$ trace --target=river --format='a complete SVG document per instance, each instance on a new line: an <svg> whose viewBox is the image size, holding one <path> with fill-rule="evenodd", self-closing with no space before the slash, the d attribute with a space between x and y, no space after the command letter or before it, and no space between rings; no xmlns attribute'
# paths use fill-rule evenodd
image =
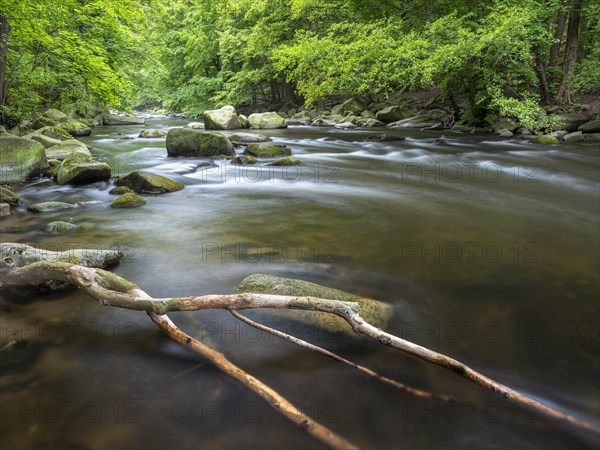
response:
<svg viewBox="0 0 600 450"><path fill-rule="evenodd" d="M0 221L1 241L26 243L55 251L81 247L121 249L126 255L115 271L157 297L232 292L243 277L257 272L304 279L392 303L395 315L389 331L463 361L490 377L565 412L599 424L599 151L593 144L542 145L487 136L406 130L341 130L307 127L263 131L278 143L287 144L302 165L287 168L235 166L226 161L167 157L163 139L138 139L141 126L98 127L85 139L97 159L110 163L116 176L136 170L150 170L185 184L185 190L147 198L146 206L130 210L111 210L110 182L76 187L41 181L17 189L22 205ZM15 290L0 293L2 335L28 341L2 360L0 442L2 448L152 449L323 448L320 444L273 412L262 400L191 353L168 341L143 313L101 307L76 290L43 296ZM326 333L256 311L247 314L305 338L409 385L455 397L460 403L425 401L376 382L338 363L250 329L223 311L170 314L179 326L225 353L231 360L281 393L302 410L361 447L379 449L509 448L530 449L598 447L598 437L555 426L519 409L450 372L356 336ZM39 215L25 211L28 204L52 200L81 202L79 209ZM68 218L80 228L58 236L42 233L45 223ZM148 125L165 131L186 122L153 116ZM366 142L367 137L384 133L405 140Z"/></svg>

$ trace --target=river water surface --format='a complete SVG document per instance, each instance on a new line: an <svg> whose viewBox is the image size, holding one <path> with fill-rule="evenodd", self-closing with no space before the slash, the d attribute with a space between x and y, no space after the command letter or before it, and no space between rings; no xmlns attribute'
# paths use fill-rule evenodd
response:
<svg viewBox="0 0 600 450"><path fill-rule="evenodd" d="M138 139L140 127L98 127L86 141L97 159L110 163L116 176L142 169L165 175L186 185L183 191L147 198L146 206L131 210L111 210L110 182L76 187L41 181L17 189L22 205L0 223L2 242L21 242L54 251L83 247L123 250L125 257L115 271L156 297L233 292L238 282L254 272L309 280L392 303L395 315L388 331L457 358L490 377L554 407L598 425L599 412L599 151L591 144L544 146L521 141L440 132L372 130L348 131L308 127L264 131L278 143L287 144L302 164L294 168L240 167L219 160L167 158L164 139ZM320 444L276 414L255 395L163 336L145 314L99 306L77 290L40 296L16 289L0 295L2 338L27 340L2 357L0 443L2 448L152 449L245 448L323 448ZM414 387L455 397L460 403L422 400L374 381L335 362L250 329L221 310L170 314L180 327L225 353L232 361L271 386L311 416L363 448L595 448L599 437L555 425L521 410L449 372L358 336L327 333L255 311L246 314L333 350L346 357ZM26 212L28 204L50 200L82 202L77 209L41 215ZM62 236L42 233L45 223L59 219L72 221L81 227ZM150 127L165 130L186 123L166 118L151 118ZM367 142L367 137L382 134L407 138L401 141Z"/></svg>

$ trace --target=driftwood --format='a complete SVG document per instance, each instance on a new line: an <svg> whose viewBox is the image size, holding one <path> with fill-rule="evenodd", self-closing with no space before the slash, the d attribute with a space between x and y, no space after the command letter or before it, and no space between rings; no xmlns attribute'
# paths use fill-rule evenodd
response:
<svg viewBox="0 0 600 450"><path fill-rule="evenodd" d="M35 286L54 280L64 281L77 286L103 305L112 306L147 312L151 318L169 337L203 355L224 372L241 382L268 401L274 408L291 421L302 427L314 437L333 448L355 448L351 443L309 418L273 390L231 363L220 353L208 347L182 331L173 324L165 314L176 311L194 311L204 309L215 309L236 310L261 308L296 309L327 312L343 318L356 332L376 340L382 344L402 351L449 370L498 394L507 400L556 422L570 425L600 435L598 426L564 413L533 399L489 378L461 362L442 354L390 334L364 321L356 304L335 300L317 298L247 293L228 295L210 295L154 299L133 283L105 270L85 267L64 262L39 261L19 268L11 257L6 257L0 263L0 288L12 287Z"/></svg>

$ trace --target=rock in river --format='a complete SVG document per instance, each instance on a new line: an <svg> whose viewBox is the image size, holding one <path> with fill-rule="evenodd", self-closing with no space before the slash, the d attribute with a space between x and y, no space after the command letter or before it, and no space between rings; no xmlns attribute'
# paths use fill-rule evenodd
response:
<svg viewBox="0 0 600 450"><path fill-rule="evenodd" d="M215 132L215 133L186 128L172 128L167 135L166 142L167 154L171 157L183 156L188 157L209 157L221 155L230 156L235 156L235 152L232 144L223 134Z"/></svg>
<svg viewBox="0 0 600 450"><path fill-rule="evenodd" d="M138 193L144 193L159 194L178 191L185 187L181 184L166 177L149 172L143 171L135 171L124 177L121 177L115 180L115 185L127 187Z"/></svg>

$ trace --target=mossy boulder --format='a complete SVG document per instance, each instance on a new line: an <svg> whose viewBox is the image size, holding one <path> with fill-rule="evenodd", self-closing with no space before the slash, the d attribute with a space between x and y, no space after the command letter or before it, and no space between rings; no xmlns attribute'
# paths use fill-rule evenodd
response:
<svg viewBox="0 0 600 450"><path fill-rule="evenodd" d="M292 166L299 165L300 161L299 160L295 158L290 156L290 157L283 158L275 161L269 164L269 165L274 166Z"/></svg>
<svg viewBox="0 0 600 450"><path fill-rule="evenodd" d="M124 208L122 209L130 208L134 208L142 206L146 204L146 202L144 198L134 193L125 193L112 202L110 206L113 208Z"/></svg>
<svg viewBox="0 0 600 450"><path fill-rule="evenodd" d="M57 171L56 178L56 182L61 185L68 184L80 185L109 180L111 176L111 167L105 163L93 160L87 149L77 149L64 159Z"/></svg>
<svg viewBox="0 0 600 450"><path fill-rule="evenodd" d="M154 129L150 129L146 130L142 130L139 135L138 137L143 138L159 138L164 137L168 134L167 133L163 131Z"/></svg>
<svg viewBox="0 0 600 450"><path fill-rule="evenodd" d="M91 158L91 154L89 151L87 146L83 143L77 140L72 140L68 141L63 141L60 143L47 148L46 148L45 152L48 159L63 160L68 156L72 154L75 150L86 152Z"/></svg>
<svg viewBox="0 0 600 450"><path fill-rule="evenodd" d="M232 159L232 164L243 165L249 165L258 163L258 159L253 156L247 155L240 155Z"/></svg>
<svg viewBox="0 0 600 450"><path fill-rule="evenodd" d="M120 187L116 187L110 190L108 193L112 195L122 195L126 193L132 193L136 191L134 191L128 187L124 186L118 186Z"/></svg>
<svg viewBox="0 0 600 450"><path fill-rule="evenodd" d="M392 318L393 312L391 305L375 300L358 296L347 292L302 280L278 277L266 274L253 274L241 281L236 290L240 293L249 292L268 294L294 296L308 296L357 303L360 307L360 314L367 321L375 326L384 328ZM316 325L332 332L353 332L351 328L343 319L328 313L296 310L284 310L278 311L268 310L270 314L282 316L309 324Z"/></svg>
<svg viewBox="0 0 600 450"><path fill-rule="evenodd" d="M577 131L578 127L588 121L589 117L583 114L577 113L564 113L554 116L553 119L555 120L559 127L569 132Z"/></svg>
<svg viewBox="0 0 600 450"><path fill-rule="evenodd" d="M45 202L33 204L26 209L31 212L42 213L49 213L58 211L62 210L71 209L77 208L77 205L69 203L63 202L51 201L49 202Z"/></svg>
<svg viewBox="0 0 600 450"><path fill-rule="evenodd" d="M206 129L219 130L239 129L243 128L236 111L233 106L228 105L216 110L208 110L204 111L203 116L205 127Z"/></svg>
<svg viewBox="0 0 600 450"><path fill-rule="evenodd" d="M578 131L580 131L584 133L596 133L600 132L600 120L593 120L584 123L578 127Z"/></svg>
<svg viewBox="0 0 600 450"><path fill-rule="evenodd" d="M273 140L269 137L263 134L243 133L237 133L227 137L233 144L238 142L242 143L265 142L269 142Z"/></svg>
<svg viewBox="0 0 600 450"><path fill-rule="evenodd" d="M138 193L147 193L158 194L177 191L183 189L183 185L166 177L149 172L143 171L135 171L124 177L121 177L115 180L115 185L127 187Z"/></svg>
<svg viewBox="0 0 600 450"><path fill-rule="evenodd" d="M55 126L45 126L45 127L35 130L30 134L34 135L38 135L45 136L49 138L54 139L61 141L66 140L72 140L73 138L68 132L59 127Z"/></svg>
<svg viewBox="0 0 600 450"><path fill-rule="evenodd" d="M267 112L265 113L257 113L251 114L248 118L250 128L255 129L274 129L287 128L287 123L285 122L285 118L282 117L275 112Z"/></svg>
<svg viewBox="0 0 600 450"><path fill-rule="evenodd" d="M91 127L87 125L87 124L77 120L71 119L65 123L61 124L60 127L64 130L71 136L77 137L82 136L87 136L91 135L92 131Z"/></svg>
<svg viewBox="0 0 600 450"><path fill-rule="evenodd" d="M558 138L552 136L544 135L540 135L535 138L535 142L541 144L554 144L559 143L559 142Z"/></svg>
<svg viewBox="0 0 600 450"><path fill-rule="evenodd" d="M209 157L221 155L230 156L235 156L235 152L232 144L222 133L214 133L186 128L173 128L167 133L166 144L167 152L168 156L173 157L183 156L188 157Z"/></svg>
<svg viewBox="0 0 600 450"><path fill-rule="evenodd" d="M577 132L572 132L567 134L563 136L564 141L573 143L575 142L579 142L584 140L584 137L583 132L579 131L575 131Z"/></svg>
<svg viewBox="0 0 600 450"><path fill-rule="evenodd" d="M291 156L291 150L286 146L277 145L266 143L253 143L248 145L243 154L252 156L257 157L270 157L287 156Z"/></svg>
<svg viewBox="0 0 600 450"><path fill-rule="evenodd" d="M41 174L44 170L48 168L48 162L43 145L30 139L13 136L0 136L0 183L23 183Z"/></svg>
<svg viewBox="0 0 600 450"><path fill-rule="evenodd" d="M20 199L20 198L17 194L6 188L2 186L0 186L0 203L6 203L10 205L17 205Z"/></svg>
<svg viewBox="0 0 600 450"><path fill-rule="evenodd" d="M356 97L352 97L344 102L341 106L340 111L342 115L350 114L359 115L362 111L367 109L367 106L364 101Z"/></svg>
<svg viewBox="0 0 600 450"><path fill-rule="evenodd" d="M69 118L68 117L65 113L57 109L47 109L42 115L49 119L53 122L56 123L63 123L67 122Z"/></svg>
<svg viewBox="0 0 600 450"><path fill-rule="evenodd" d="M44 227L43 231L47 233L60 233L73 230L79 227L74 224L68 222L62 221L54 221L49 223Z"/></svg>
<svg viewBox="0 0 600 450"><path fill-rule="evenodd" d="M404 109L399 106L395 105L384 108L376 113L375 118L380 121L387 123L391 123L411 116L410 112Z"/></svg>

